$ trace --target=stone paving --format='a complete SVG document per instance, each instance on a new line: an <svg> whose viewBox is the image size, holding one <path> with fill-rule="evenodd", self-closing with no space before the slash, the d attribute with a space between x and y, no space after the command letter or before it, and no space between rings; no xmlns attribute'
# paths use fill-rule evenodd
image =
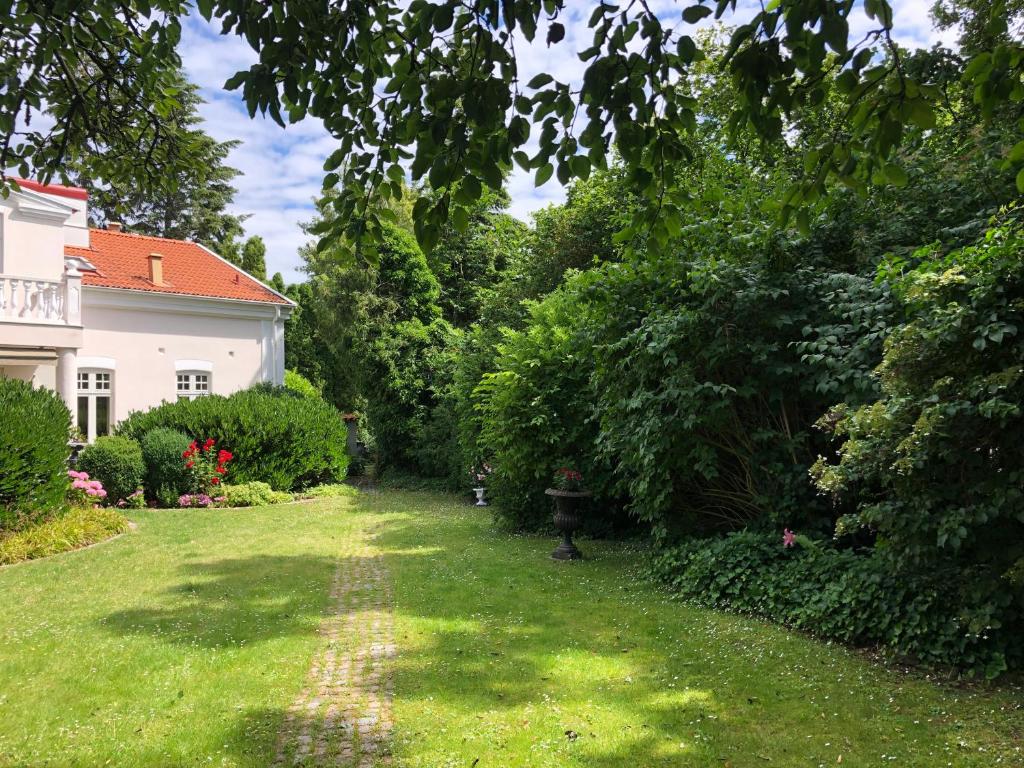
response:
<svg viewBox="0 0 1024 768"><path fill-rule="evenodd" d="M287 713L273 764L280 767L291 766L351 768L373 768L390 765L391 705L393 690L386 663L394 654L390 583L381 557L351 555L340 561L331 586L331 612L320 629L325 641L311 668L307 684Z"/></svg>

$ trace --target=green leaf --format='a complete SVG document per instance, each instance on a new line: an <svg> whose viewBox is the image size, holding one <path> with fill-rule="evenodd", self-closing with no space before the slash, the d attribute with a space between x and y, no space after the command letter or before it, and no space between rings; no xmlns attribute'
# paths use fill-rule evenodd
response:
<svg viewBox="0 0 1024 768"><path fill-rule="evenodd" d="M896 187L905 187L908 182L908 178L904 169L899 165L892 163L888 163L884 169L884 174L887 180Z"/></svg>
<svg viewBox="0 0 1024 768"><path fill-rule="evenodd" d="M694 24L714 13L710 8L702 5L694 5L683 10L682 15L683 20L688 23Z"/></svg>
<svg viewBox="0 0 1024 768"><path fill-rule="evenodd" d="M551 178L554 172L554 166L550 163L546 163L537 170L535 178L535 186L538 187L542 185Z"/></svg>

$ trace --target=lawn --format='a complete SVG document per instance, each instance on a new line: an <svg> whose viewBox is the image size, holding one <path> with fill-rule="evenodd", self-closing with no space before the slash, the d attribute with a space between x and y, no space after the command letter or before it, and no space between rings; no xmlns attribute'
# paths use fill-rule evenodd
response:
<svg viewBox="0 0 1024 768"><path fill-rule="evenodd" d="M241 511L134 512L139 529L98 547L0 570L0 764L15 766L268 766L285 711L299 693L322 639L315 631L328 607L328 589L338 560L383 554L394 592L394 765L424 767L603 766L970 766L1021 765L1024 720L1019 689L938 685L920 676L886 669L861 655L758 622L679 605L637 576L643 553L619 543L580 542L590 560L558 564L546 558L554 539L511 535L495 530L488 515L440 494L387 492L363 497Z"/></svg>

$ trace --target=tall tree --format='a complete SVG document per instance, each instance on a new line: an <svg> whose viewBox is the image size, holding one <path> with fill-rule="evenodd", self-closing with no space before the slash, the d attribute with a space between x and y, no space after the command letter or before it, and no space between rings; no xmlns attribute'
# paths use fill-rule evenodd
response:
<svg viewBox="0 0 1024 768"><path fill-rule="evenodd" d="M264 242L260 236L252 236L246 240L242 250L242 258L241 267L252 276L264 281L266 280L266 265L265 261L266 247Z"/></svg>
<svg viewBox="0 0 1024 768"><path fill-rule="evenodd" d="M152 189L138 186L135 175L109 177L106 165L95 154L85 151L75 152L67 170L73 182L88 189L90 193L90 215L95 225L118 220L132 231L153 236L194 240L215 249L240 234L243 218L226 212L236 193L233 182L240 172L226 164L227 157L238 141L218 142L202 130L198 107L202 103L197 86L187 81L183 73L177 72L178 105L167 116L167 127L175 137L175 141L165 143L152 155L151 160L165 181L174 181Z"/></svg>
<svg viewBox="0 0 1024 768"><path fill-rule="evenodd" d="M504 211L510 201L506 193L497 194L487 190L472 210L462 229L450 223L442 228L438 242L427 255L428 262L440 285L439 304L445 318L456 327L465 328L479 319L484 300L509 267L520 260L527 241L528 227Z"/></svg>

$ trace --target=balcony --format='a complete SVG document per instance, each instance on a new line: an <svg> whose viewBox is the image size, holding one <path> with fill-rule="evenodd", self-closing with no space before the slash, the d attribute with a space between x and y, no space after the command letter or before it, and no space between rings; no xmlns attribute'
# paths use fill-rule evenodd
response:
<svg viewBox="0 0 1024 768"><path fill-rule="evenodd" d="M66 274L59 280L22 277L0 273L0 323L21 323L38 325L79 326L81 322L81 277L77 269L69 268Z"/></svg>

